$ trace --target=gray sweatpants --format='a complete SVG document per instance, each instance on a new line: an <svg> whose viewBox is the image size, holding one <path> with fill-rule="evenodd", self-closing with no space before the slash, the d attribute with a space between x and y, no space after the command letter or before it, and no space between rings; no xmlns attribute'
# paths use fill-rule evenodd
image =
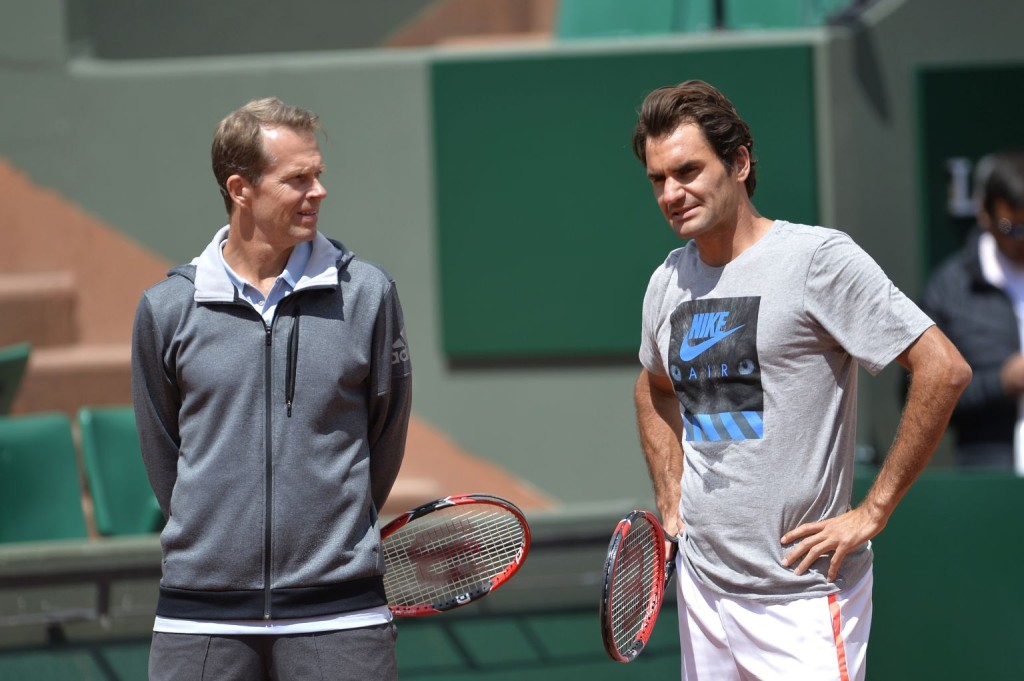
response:
<svg viewBox="0 0 1024 681"><path fill-rule="evenodd" d="M319 633L281 636L265 635L234 636L154 633L149 658L149 681L367 681L398 681L395 649L397 630L394 622L377 626Z"/></svg>

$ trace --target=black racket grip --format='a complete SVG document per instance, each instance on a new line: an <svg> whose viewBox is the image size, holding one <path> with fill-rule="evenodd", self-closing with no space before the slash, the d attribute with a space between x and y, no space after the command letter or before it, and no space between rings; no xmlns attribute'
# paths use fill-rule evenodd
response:
<svg viewBox="0 0 1024 681"><path fill-rule="evenodd" d="M671 544L671 548L666 559L665 570L665 587L667 587L675 572L676 568L676 556L678 552L678 538L670 536L665 532L665 537Z"/></svg>

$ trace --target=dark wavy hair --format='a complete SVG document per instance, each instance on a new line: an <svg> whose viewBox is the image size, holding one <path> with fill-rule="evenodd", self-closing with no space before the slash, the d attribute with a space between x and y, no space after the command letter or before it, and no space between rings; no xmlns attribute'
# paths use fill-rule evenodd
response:
<svg viewBox="0 0 1024 681"><path fill-rule="evenodd" d="M693 123L701 129L707 141L718 157L731 173L734 169L734 161L741 146L747 148L751 156L751 167L745 185L748 196L753 197L756 186L756 161L753 156L753 139L748 125L740 117L730 100L716 88L701 80L689 80L674 86L665 86L652 91L645 99L638 113L638 119L632 138L633 151L639 160L646 165L646 144L649 139L657 140L671 134L682 124Z"/></svg>
<svg viewBox="0 0 1024 681"><path fill-rule="evenodd" d="M262 129L282 127L295 131L315 134L321 131L319 116L309 111L286 104L276 98L264 98L249 102L225 117L219 124L215 133L211 153L213 171L227 211L230 217L233 204L227 190L226 182L229 177L237 174L253 183L258 183L271 159L267 158L263 145Z"/></svg>

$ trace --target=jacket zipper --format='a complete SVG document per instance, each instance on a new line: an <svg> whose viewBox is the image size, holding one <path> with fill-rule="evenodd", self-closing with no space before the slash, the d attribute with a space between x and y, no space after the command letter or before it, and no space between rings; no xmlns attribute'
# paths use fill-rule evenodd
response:
<svg viewBox="0 0 1024 681"><path fill-rule="evenodd" d="M264 557L264 620L270 620L272 615L271 607L272 545L272 525L273 503L272 490L273 484L272 409L272 326L264 321L265 343L265 498ZM297 306L293 324L289 335L288 358L286 373L286 393L287 415L291 416L295 387L295 377L298 349L298 329L299 309Z"/></svg>
<svg viewBox="0 0 1024 681"><path fill-rule="evenodd" d="M270 620L271 616L271 607L272 521L273 500L272 493L272 463L273 459L272 444L272 380L272 327L264 324L265 332L265 497L265 522L264 539L265 543L264 556L264 619Z"/></svg>

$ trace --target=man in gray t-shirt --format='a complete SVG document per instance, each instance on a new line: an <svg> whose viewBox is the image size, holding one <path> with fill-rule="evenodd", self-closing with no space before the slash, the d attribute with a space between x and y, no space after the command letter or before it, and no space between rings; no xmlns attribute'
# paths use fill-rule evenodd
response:
<svg viewBox="0 0 1024 681"><path fill-rule="evenodd" d="M841 232L762 218L750 200L757 182L749 129L723 94L704 82L690 81L653 91L644 102L634 136L633 149L646 168L657 202L672 229L689 243L672 252L652 276L644 302L640 357L643 367L635 391L639 430L660 513L668 532L679 537L680 631L685 679L796 678L863 678L870 621L871 539L881 531L898 502L930 459L960 393L970 380L970 370L951 343L850 238ZM912 380L902 423L877 479L858 508L850 509L854 465L857 366L876 374L895 358L911 372Z"/></svg>

